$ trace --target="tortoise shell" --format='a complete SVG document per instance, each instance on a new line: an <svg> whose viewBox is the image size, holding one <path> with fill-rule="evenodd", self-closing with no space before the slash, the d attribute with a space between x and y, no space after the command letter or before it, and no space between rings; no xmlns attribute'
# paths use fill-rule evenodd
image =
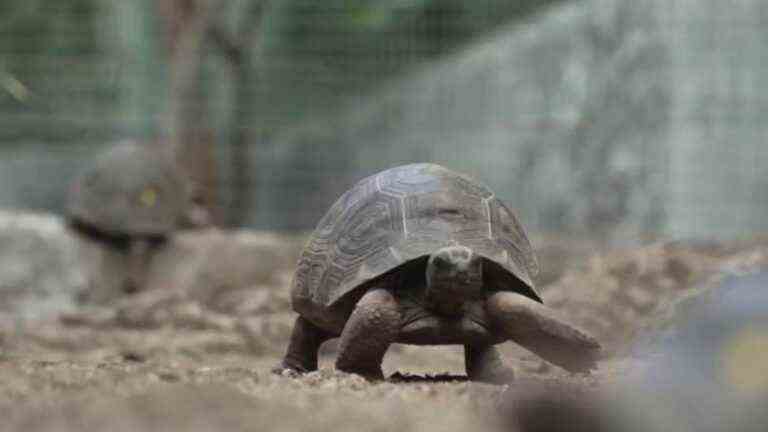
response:
<svg viewBox="0 0 768 432"><path fill-rule="evenodd" d="M185 199L185 191L183 179L179 171L170 159L161 155L159 151L131 141L126 141L118 144L99 156L89 167L76 178L71 187L67 204L67 215L69 219L111 234L134 235L162 235L174 231L184 211Z"/></svg>
<svg viewBox="0 0 768 432"><path fill-rule="evenodd" d="M320 221L301 254L292 286L292 298L295 309L301 314L315 316L332 311L332 306L371 280L401 268L405 264L424 257L445 246L459 244L469 247L501 270L493 275L503 274L517 280L499 289L520 290L529 297L541 301L532 281L538 272L538 265L530 243L516 216L485 186L465 176L435 164L412 164L389 169L362 180L340 197Z"/></svg>

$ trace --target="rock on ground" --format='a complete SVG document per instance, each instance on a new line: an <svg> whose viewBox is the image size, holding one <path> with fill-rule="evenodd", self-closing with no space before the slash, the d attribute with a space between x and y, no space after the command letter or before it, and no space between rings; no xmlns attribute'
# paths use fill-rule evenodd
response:
<svg viewBox="0 0 768 432"><path fill-rule="evenodd" d="M78 263L75 240L67 231L61 219L51 215L0 211L0 328L21 324L27 321L38 319L59 311L73 308L73 296L85 287L86 279Z"/></svg>

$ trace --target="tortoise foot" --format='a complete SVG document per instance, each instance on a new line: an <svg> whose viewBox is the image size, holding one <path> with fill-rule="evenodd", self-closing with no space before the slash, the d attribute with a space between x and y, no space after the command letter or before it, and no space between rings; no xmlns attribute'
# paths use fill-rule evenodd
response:
<svg viewBox="0 0 768 432"><path fill-rule="evenodd" d="M296 376L317 370L317 353L320 346L323 342L329 339L332 335L322 330L307 320L300 316L296 320L291 337L291 340L286 354L282 361L272 369L273 373L283 376Z"/></svg>
<svg viewBox="0 0 768 432"><path fill-rule="evenodd" d="M513 369L506 366L503 361L500 353L494 345L482 345L478 346L468 345L465 348L465 358L467 374L470 380L494 384L506 384L512 382L515 378Z"/></svg>
<svg viewBox="0 0 768 432"><path fill-rule="evenodd" d="M470 377L471 380L490 384L502 385L512 383L515 379L515 374L512 368L503 367L505 368L494 369L490 371L486 371Z"/></svg>
<svg viewBox="0 0 768 432"><path fill-rule="evenodd" d="M337 370L347 373L354 374L361 376L369 381L383 381L385 378L381 368L373 369L362 368L346 367L341 367L337 366Z"/></svg>
<svg viewBox="0 0 768 432"><path fill-rule="evenodd" d="M286 377L297 377L304 374L308 373L310 371L300 366L288 364L286 361L281 361L280 363L274 366L271 370L273 374Z"/></svg>

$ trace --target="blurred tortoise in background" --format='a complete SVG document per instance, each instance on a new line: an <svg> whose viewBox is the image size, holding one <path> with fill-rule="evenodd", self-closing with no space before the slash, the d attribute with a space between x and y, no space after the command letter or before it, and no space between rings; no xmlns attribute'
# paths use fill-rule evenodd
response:
<svg viewBox="0 0 768 432"><path fill-rule="evenodd" d="M130 141L119 143L97 157L91 165L74 180L67 201L66 215L70 226L75 232L116 254L115 265L104 272L114 274L106 278L118 278L117 274L125 273L120 289L126 294L141 290L144 281L151 252L183 224L189 210L189 192L184 178L170 157L166 157L156 148Z"/></svg>
<svg viewBox="0 0 768 432"><path fill-rule="evenodd" d="M275 371L307 372L317 369L317 350L324 341L340 336L341 340L336 366L339 370L356 373L372 379L382 379L381 361L390 343L425 345L460 344L465 346L466 371L470 379L501 383L512 378L512 371L506 367L494 345L512 340L549 361L571 371L587 371L595 367L600 346L593 338L558 319L544 306L532 280L538 271L538 265L528 239L516 217L488 188L465 176L433 164L413 164L390 169L362 180L340 197L319 223L300 257L292 288L293 309L301 315L296 321L287 354Z"/></svg>
<svg viewBox="0 0 768 432"><path fill-rule="evenodd" d="M70 190L67 205L67 216L72 223L94 229L106 236L161 237L175 230L184 210L184 183L178 169L167 158L160 156L158 151L137 143L125 140L99 156L89 167L76 178Z"/></svg>

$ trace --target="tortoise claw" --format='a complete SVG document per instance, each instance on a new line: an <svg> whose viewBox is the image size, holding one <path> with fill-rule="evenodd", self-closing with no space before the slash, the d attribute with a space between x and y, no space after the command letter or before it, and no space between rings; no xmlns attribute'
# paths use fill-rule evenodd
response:
<svg viewBox="0 0 768 432"><path fill-rule="evenodd" d="M295 378L301 375L305 374L309 372L303 368L289 365L283 361L278 364L271 369L271 373L281 376Z"/></svg>
<svg viewBox="0 0 768 432"><path fill-rule="evenodd" d="M385 380L385 376L380 368L376 370L370 369L340 368L337 365L337 369L343 372L358 375L369 381L381 381Z"/></svg>

